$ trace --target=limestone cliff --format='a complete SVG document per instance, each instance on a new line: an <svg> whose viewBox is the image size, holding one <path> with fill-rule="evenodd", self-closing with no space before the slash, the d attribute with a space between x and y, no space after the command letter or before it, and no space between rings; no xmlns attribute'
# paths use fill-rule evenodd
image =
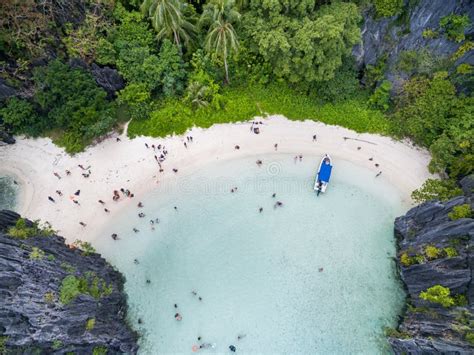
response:
<svg viewBox="0 0 474 355"><path fill-rule="evenodd" d="M420 205L412 209L404 216L397 218L395 222L395 232L398 239L398 261L401 277L408 293L407 308L402 322L397 331L393 331L389 340L396 354L443 353L472 354L474 350L474 287L472 281L474 266L473 242L474 232L474 219L470 218L455 219L448 214L453 211L453 207L467 204L474 210L474 200L471 189L465 188L467 195L454 198L447 202L432 201ZM423 299L420 294L437 285L443 286L445 290L449 289L449 296L439 297L440 302ZM471 180L465 180L464 187L468 186L469 181L474 180L471 176Z"/></svg>
<svg viewBox="0 0 474 355"><path fill-rule="evenodd" d="M387 64L386 77L395 84L399 83L406 73L397 72L395 68L403 51L418 51L426 50L436 58L447 58L453 55L462 44L450 40L444 35L440 35L433 38L425 38L422 32L428 29L439 30L441 18L450 14L467 15L474 24L474 8L472 0L405 0L403 11L400 15L389 18L374 18L373 11L368 10L363 13L364 23L361 29L362 33L362 42L353 48L353 54L359 67L362 68L369 64L373 65L385 55ZM474 50L469 50L455 61L454 67L462 63L474 64ZM474 26L472 25L466 31L466 39L474 37Z"/></svg>
<svg viewBox="0 0 474 355"><path fill-rule="evenodd" d="M9 354L39 353L44 354L63 354L71 352L77 354L112 354L123 353L132 354L137 352L137 334L126 324L127 302L123 291L124 277L99 255L89 250L71 249L64 242L62 237L54 235L46 236L39 232L32 236L12 238L7 231L14 225L20 216L13 212L0 211L0 354L3 346ZM30 221L26 221L24 229L34 226ZM34 229L30 228L29 233Z"/></svg>

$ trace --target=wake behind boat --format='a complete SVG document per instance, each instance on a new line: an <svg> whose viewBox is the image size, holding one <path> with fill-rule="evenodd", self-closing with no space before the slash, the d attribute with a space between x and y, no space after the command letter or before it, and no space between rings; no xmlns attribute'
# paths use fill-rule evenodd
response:
<svg viewBox="0 0 474 355"><path fill-rule="evenodd" d="M317 191L317 196L318 194L318 197L321 192L325 192L329 182L332 170L331 157L327 154L325 154L320 163L318 171L316 177L315 181L314 190Z"/></svg>

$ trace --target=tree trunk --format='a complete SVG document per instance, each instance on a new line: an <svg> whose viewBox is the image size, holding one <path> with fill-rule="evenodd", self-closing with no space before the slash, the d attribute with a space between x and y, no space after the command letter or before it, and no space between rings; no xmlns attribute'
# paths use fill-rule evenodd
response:
<svg viewBox="0 0 474 355"><path fill-rule="evenodd" d="M175 44L179 47L180 47L180 43L178 35L176 31L173 31L174 38Z"/></svg>
<svg viewBox="0 0 474 355"><path fill-rule="evenodd" d="M229 84L230 83L229 79L228 70L227 60L226 56L224 56L224 60L225 74L225 84Z"/></svg>

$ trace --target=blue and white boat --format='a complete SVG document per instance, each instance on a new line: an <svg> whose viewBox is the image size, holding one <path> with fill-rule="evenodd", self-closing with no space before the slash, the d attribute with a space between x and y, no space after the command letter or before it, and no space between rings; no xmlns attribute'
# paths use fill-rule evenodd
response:
<svg viewBox="0 0 474 355"><path fill-rule="evenodd" d="M318 171L316 177L314 186L314 190L317 191L317 194L322 193L320 192L325 192L330 180L332 169L332 162L331 157L327 154L325 154L320 163Z"/></svg>

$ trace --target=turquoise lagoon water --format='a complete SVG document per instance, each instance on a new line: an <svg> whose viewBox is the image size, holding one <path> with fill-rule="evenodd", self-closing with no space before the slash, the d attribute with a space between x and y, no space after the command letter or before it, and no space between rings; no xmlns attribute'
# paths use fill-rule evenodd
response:
<svg viewBox="0 0 474 355"><path fill-rule="evenodd" d="M17 203L17 197L19 190L19 185L15 184L14 179L10 176L0 176L0 210L5 209L10 209L15 210Z"/></svg>
<svg viewBox="0 0 474 355"><path fill-rule="evenodd" d="M158 187L143 201L145 218L138 218L138 208L134 207L122 212L119 218L105 227L95 247L125 274L130 307L129 314L131 323L142 333L140 354L191 354L193 346L205 343L212 344L211 348L198 350L202 353L230 353L228 346L233 344L239 354L338 354L359 353L370 354L388 352L382 328L394 325L403 303L404 295L396 276L392 258L395 254L392 220L404 210L398 192L373 173L343 161L335 161L332 181L325 195L318 198L312 190L314 171L321 157L305 157L303 161L295 163L292 156L277 155L220 162L205 167L190 176L177 175L174 182ZM160 219L153 232L149 221L156 218ZM121 240L113 241L109 235L116 232ZM173 319L176 312L182 314L182 322ZM283 202L283 207L274 209L275 200ZM264 159L264 165L258 168L255 159ZM234 187L239 188L235 194L229 191ZM134 234L132 227L141 231Z"/></svg>

